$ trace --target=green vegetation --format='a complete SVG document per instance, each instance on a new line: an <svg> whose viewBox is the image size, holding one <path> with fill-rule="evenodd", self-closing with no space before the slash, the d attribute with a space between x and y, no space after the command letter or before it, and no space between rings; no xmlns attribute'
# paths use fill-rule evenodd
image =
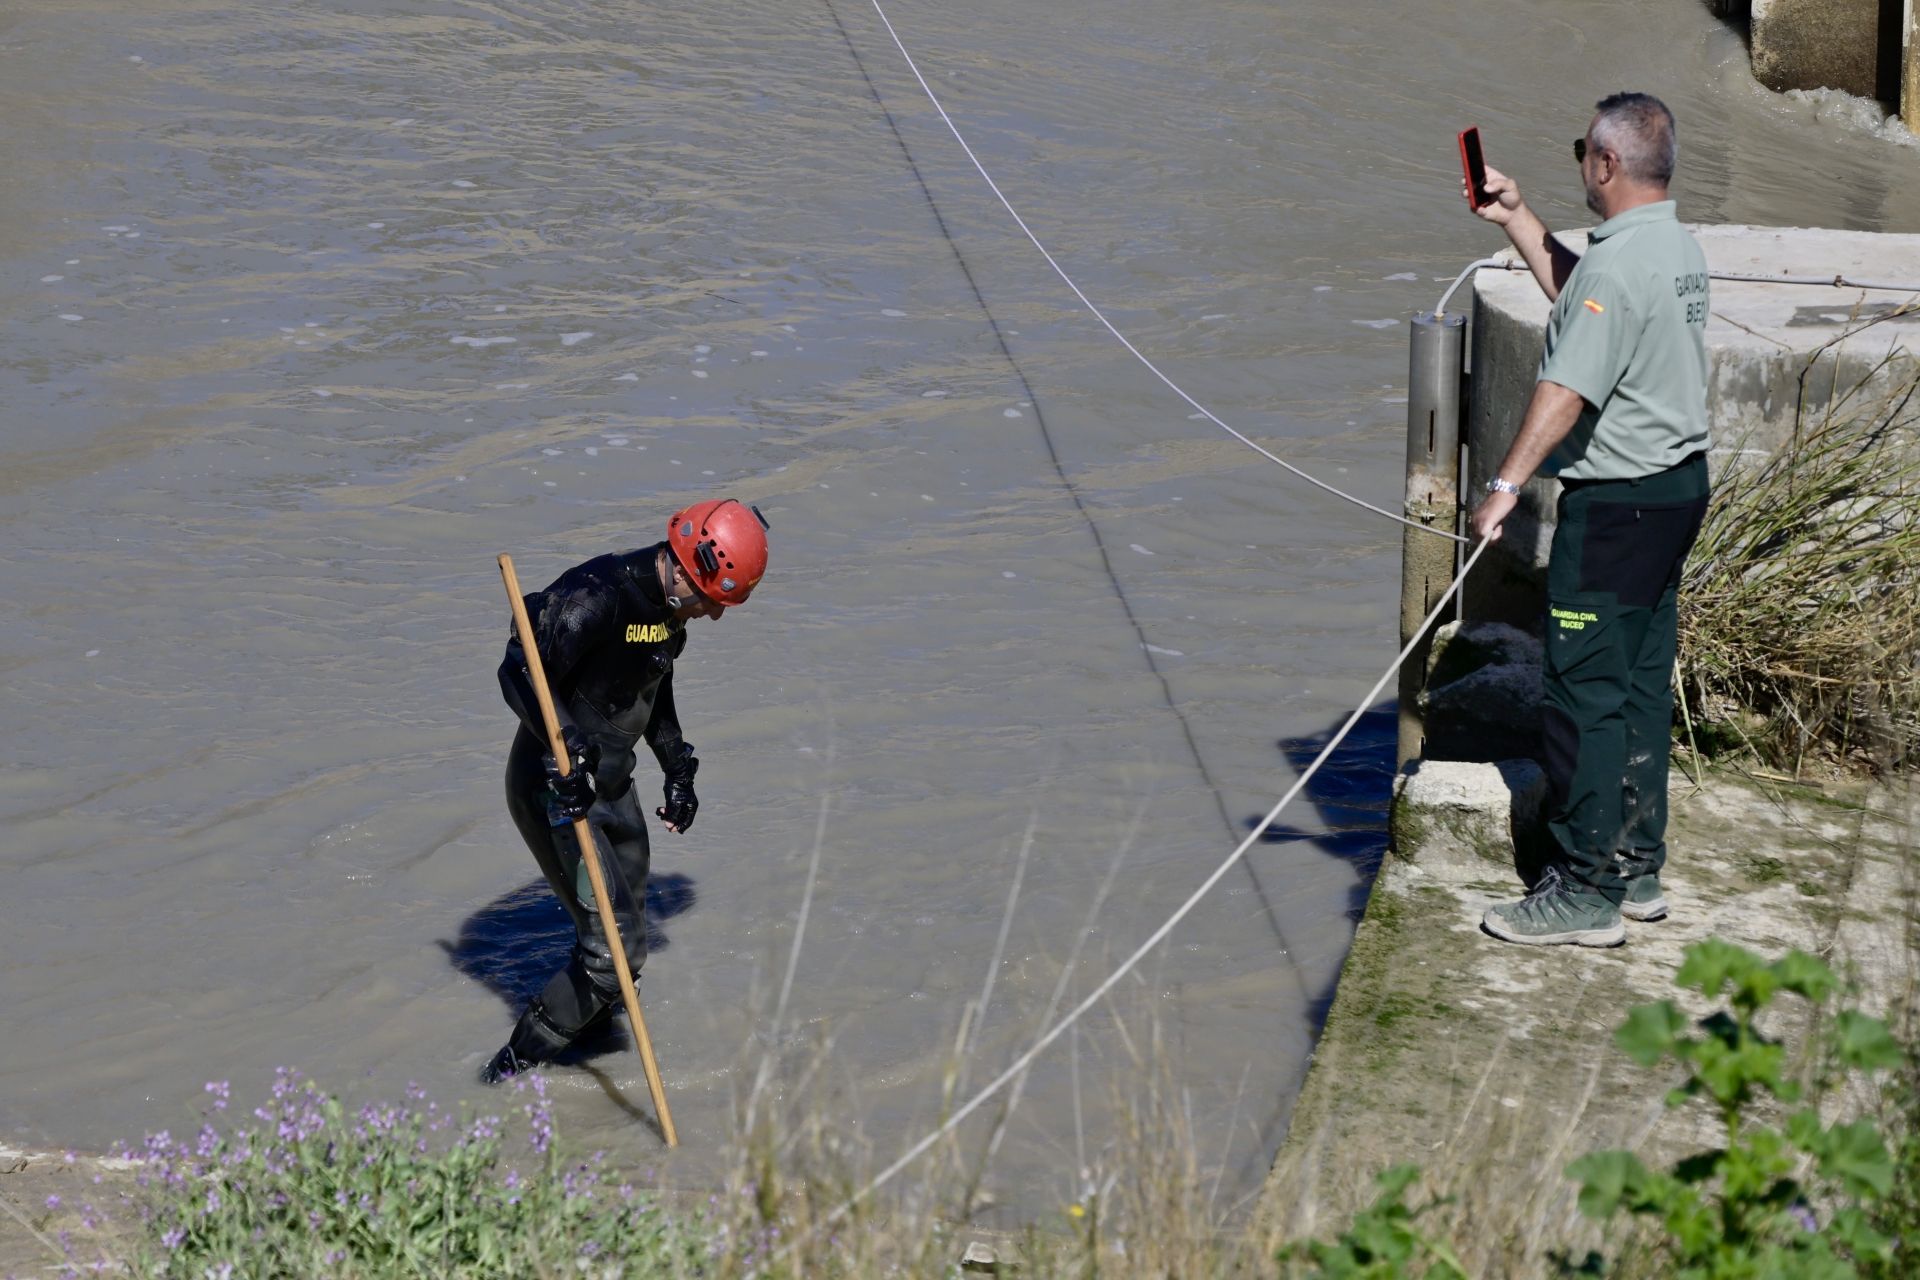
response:
<svg viewBox="0 0 1920 1280"><path fill-rule="evenodd" d="M1731 944L1713 940L1690 947L1675 982L1714 999L1727 992L1729 1008L1699 1021L1694 1031L1669 1000L1636 1007L1616 1034L1617 1045L1644 1067L1671 1060L1686 1076L1667 1098L1671 1108L1704 1098L1717 1112L1725 1142L1656 1173L1627 1151L1596 1152L1575 1161L1566 1172L1581 1182L1580 1208L1601 1221L1623 1213L1653 1222L1666 1274L1702 1280L1774 1275L1806 1278L1909 1275L1916 1261L1910 1224L1889 1221L1896 1167L1879 1126L1870 1118L1827 1124L1819 1105L1848 1072L1868 1074L1901 1065L1905 1056L1884 1021L1844 1008L1825 1021L1819 1058L1807 1086L1790 1079L1785 1045L1760 1031L1755 1019L1784 992L1825 1007L1839 985L1829 967L1797 950L1770 964ZM1751 1119L1762 1100L1797 1107L1778 1126ZM1909 1227L1904 1250L1896 1238L1875 1223ZM1911 1124L1895 1140L1911 1159Z"/></svg>
<svg viewBox="0 0 1920 1280"><path fill-rule="evenodd" d="M226 1280L236 1277L491 1277L507 1275L681 1275L697 1273L710 1246L698 1223L678 1223L630 1186L608 1181L597 1160L562 1161L543 1084L536 1076L519 1088L516 1108L525 1131L521 1165L506 1159L503 1120L495 1115L460 1120L413 1090L402 1103L370 1105L353 1114L294 1073L282 1071L267 1103L224 1133L216 1123L227 1107L227 1084L211 1083L212 1111L192 1142L157 1133L129 1155L141 1162L136 1203L141 1224L123 1261L136 1276ZM109 1259L74 1257L68 1274L81 1274Z"/></svg>
<svg viewBox="0 0 1920 1280"><path fill-rule="evenodd" d="M1713 939L1689 948L1675 983L1728 1005L1691 1024L1669 1000L1633 1009L1614 1039L1623 1052L1645 1067L1667 1062L1684 1074L1666 1100L1669 1108L1707 1104L1717 1116L1724 1143L1654 1171L1629 1151L1594 1152L1575 1160L1565 1172L1579 1183L1579 1208L1590 1219L1614 1225L1615 1257L1560 1258L1561 1274L1706 1280L1861 1278L1887 1280L1920 1272L1920 1066L1883 1021L1849 1008L1833 1009L1840 982L1822 961L1798 950L1770 963L1741 948ZM1414 1225L1444 1201L1409 1211L1401 1199L1419 1179L1418 1168L1403 1165L1381 1176L1379 1197L1330 1244L1289 1244L1278 1254L1294 1275L1326 1280L1453 1277L1465 1274L1448 1244ZM1821 1013L1819 1045L1798 1080L1784 1044L1763 1032L1757 1022L1781 994L1801 996ZM1824 1116L1848 1086L1893 1072L1884 1115L1830 1121Z"/></svg>
<svg viewBox="0 0 1920 1280"><path fill-rule="evenodd" d="M1351 1224L1334 1242L1294 1242L1280 1248L1277 1259L1284 1265L1312 1264L1314 1276L1330 1280L1393 1280L1398 1277L1424 1276L1437 1280L1467 1280L1468 1274L1449 1246L1417 1230L1416 1221L1442 1204L1434 1201L1416 1209L1404 1205L1403 1198L1420 1177L1418 1165L1402 1164L1385 1171L1376 1179L1380 1192L1371 1205L1355 1215Z"/></svg>
<svg viewBox="0 0 1920 1280"><path fill-rule="evenodd" d="M516 1276L724 1280L961 1275L962 1221L979 1177L954 1146L936 1150L918 1187L885 1203L846 1207L861 1181L823 1126L777 1135L765 1117L743 1142L730 1184L699 1208L671 1207L623 1182L596 1159L562 1157L543 1083L530 1076L511 1095L511 1118L452 1116L419 1094L352 1112L291 1072L280 1075L266 1104L239 1118L228 1115L228 1087L214 1083L206 1122L190 1142L156 1133L134 1152L140 1183L116 1223L69 1244L68 1276L105 1272L177 1280L326 1276L350 1280ZM1850 1277L1884 1280L1920 1272L1920 1065L1884 1022L1840 1004L1841 983L1822 961L1797 950L1771 962L1722 941L1688 947L1676 984L1724 1006L1692 1022L1669 1000L1633 1008L1614 1039L1635 1062L1674 1070L1668 1108L1704 1108L1718 1123L1716 1145L1656 1170L1627 1151L1594 1152L1568 1164L1582 1214L1607 1227L1607 1251L1552 1250L1558 1227L1539 1243L1563 1274L1641 1278ZM1081 1195L972 1270L1039 1278L1275 1276L1299 1280L1458 1280L1469 1275L1454 1244L1476 1229L1525 1236L1536 1224L1461 1220L1446 1198L1411 1205L1423 1175L1410 1164L1380 1174L1374 1199L1330 1239L1274 1240L1260 1219L1228 1225L1217 1215L1172 1083L1149 1067L1144 1105L1124 1111L1121 1155L1111 1171L1090 1170ZM1763 1026L1790 994L1818 1016L1808 1050L1796 1056ZM1865 1083L1880 1085L1880 1108L1858 1109Z"/></svg>

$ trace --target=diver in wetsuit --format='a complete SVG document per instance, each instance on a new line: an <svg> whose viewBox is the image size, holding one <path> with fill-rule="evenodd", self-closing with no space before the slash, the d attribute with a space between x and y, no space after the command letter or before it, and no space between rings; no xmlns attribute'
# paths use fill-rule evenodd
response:
<svg viewBox="0 0 1920 1280"><path fill-rule="evenodd" d="M644 739L663 771L664 803L654 811L670 832L686 831L699 807L693 784L699 761L681 735L672 690L672 668L686 644L685 623L694 618L717 618L729 607L744 603L764 572L768 556L764 517L732 498L697 503L672 517L666 541L642 549L599 556L570 570L525 601L573 770L563 778L553 757L519 637L510 638L499 674L503 695L522 722L509 754L505 787L510 813L554 893L573 919L577 936L569 961L524 1012L507 1042L479 1073L489 1085L554 1057L609 1017L622 1000L613 959L571 823L584 816L593 834L628 963L636 978L647 954L642 908L650 855L645 821L632 790L637 745Z"/></svg>

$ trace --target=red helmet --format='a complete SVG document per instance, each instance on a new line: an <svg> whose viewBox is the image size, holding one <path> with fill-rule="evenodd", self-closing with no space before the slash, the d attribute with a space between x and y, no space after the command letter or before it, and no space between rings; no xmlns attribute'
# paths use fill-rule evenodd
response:
<svg viewBox="0 0 1920 1280"><path fill-rule="evenodd" d="M733 498L699 502L672 516L667 538L671 553L701 594L722 605L736 606L744 603L765 572L768 558L767 523L756 508L745 507Z"/></svg>

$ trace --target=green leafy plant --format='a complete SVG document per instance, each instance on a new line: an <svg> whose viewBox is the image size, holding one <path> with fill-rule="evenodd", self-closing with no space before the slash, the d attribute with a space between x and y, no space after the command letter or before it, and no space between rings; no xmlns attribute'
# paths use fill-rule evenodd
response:
<svg viewBox="0 0 1920 1280"><path fill-rule="evenodd" d="M1404 1196L1421 1175L1418 1165L1403 1163L1383 1171L1375 1180L1380 1191L1370 1206L1356 1214L1348 1228L1333 1242L1310 1241L1290 1243L1278 1251L1282 1264L1310 1261L1314 1269L1306 1274L1324 1280L1406 1280L1419 1276L1438 1280L1467 1280L1467 1273L1449 1246L1422 1233L1416 1226L1417 1219L1446 1202L1437 1200L1413 1209L1404 1202Z"/></svg>
<svg viewBox="0 0 1920 1280"><path fill-rule="evenodd" d="M1617 1045L1644 1067L1671 1060L1686 1076L1666 1097L1669 1108L1703 1100L1717 1111L1725 1143L1678 1161L1670 1170L1654 1171L1629 1151L1600 1151L1576 1160L1566 1172L1580 1183L1579 1207L1590 1218L1605 1221L1623 1212L1655 1223L1670 1274L1683 1280L1895 1275L1896 1242L1873 1227L1875 1209L1894 1187L1895 1164L1873 1119L1824 1123L1817 1100L1840 1075L1898 1066L1903 1052L1882 1020L1845 1008L1824 1021L1821 1050L1810 1088L1789 1077L1785 1046L1756 1026L1756 1019L1784 992L1826 1008L1840 987L1828 965L1797 949L1771 963L1726 941L1710 940L1689 947L1675 982L1729 1005L1691 1025L1670 1000L1636 1007L1615 1035ZM1763 1099L1794 1107L1780 1128L1754 1121L1750 1110Z"/></svg>

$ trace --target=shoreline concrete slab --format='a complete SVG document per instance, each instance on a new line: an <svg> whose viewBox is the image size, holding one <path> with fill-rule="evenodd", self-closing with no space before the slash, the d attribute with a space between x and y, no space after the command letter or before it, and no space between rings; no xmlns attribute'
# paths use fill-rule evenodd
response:
<svg viewBox="0 0 1920 1280"><path fill-rule="evenodd" d="M1547 1249L1600 1247L1602 1238L1579 1215L1565 1165L1589 1150L1626 1147L1661 1165L1713 1143L1713 1118L1702 1108L1665 1109L1662 1100L1676 1073L1638 1067L1612 1044L1612 1035L1633 1005L1669 998L1695 1018L1711 1007L1671 984L1686 945L1716 936L1773 958L1796 946L1857 972L1879 1012L1913 990L1915 978L1916 791L1912 780L1828 794L1712 771L1696 791L1675 768L1668 921L1630 925L1627 945L1611 950L1518 947L1484 936L1477 922L1486 907L1520 892L1511 846L1494 851L1511 823L1515 788L1496 765L1423 765L1403 783L1395 806L1395 849L1381 868L1261 1207L1276 1232L1332 1234L1373 1196L1372 1177L1392 1164L1411 1160L1426 1171L1426 1189L1459 1199L1425 1226L1448 1233L1474 1275L1551 1275ZM1803 1003L1785 999L1772 1015L1771 1030L1798 1052L1812 1023Z"/></svg>

